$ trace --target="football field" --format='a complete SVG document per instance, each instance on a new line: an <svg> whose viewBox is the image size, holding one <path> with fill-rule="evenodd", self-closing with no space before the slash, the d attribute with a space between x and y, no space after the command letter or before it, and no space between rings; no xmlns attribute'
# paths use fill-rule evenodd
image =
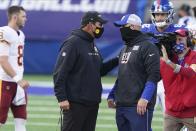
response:
<svg viewBox="0 0 196 131"><path fill-rule="evenodd" d="M60 131L60 126L58 123L59 118L60 114L60 110L59 110L57 102L54 96L50 95L32 95L30 94L28 98L29 99L28 104L28 116L27 127L27 131ZM108 109L107 107L107 103L105 99L103 99L101 104L100 105L96 128L96 131L117 131L116 125L115 122L115 110L113 109ZM160 109L158 109L154 112L153 125L153 131L162 131L163 124L163 120L162 113ZM13 122L12 115L13 114L9 113L9 118L6 124L1 130L2 131L14 131L14 127ZM50 81L51 79L50 77L36 76L37 77L33 76L34 77L29 76L25 78L32 81L36 80L43 81ZM103 79L103 83L112 83L114 80L114 78L108 78L108 77Z"/></svg>

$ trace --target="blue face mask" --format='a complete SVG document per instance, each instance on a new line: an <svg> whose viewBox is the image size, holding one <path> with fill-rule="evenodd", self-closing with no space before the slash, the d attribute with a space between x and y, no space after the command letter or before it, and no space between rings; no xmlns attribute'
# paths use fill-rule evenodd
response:
<svg viewBox="0 0 196 131"><path fill-rule="evenodd" d="M185 49L185 47L183 43L180 43L175 45L174 44L173 48L175 52L175 53L179 54L183 53L183 52Z"/></svg>

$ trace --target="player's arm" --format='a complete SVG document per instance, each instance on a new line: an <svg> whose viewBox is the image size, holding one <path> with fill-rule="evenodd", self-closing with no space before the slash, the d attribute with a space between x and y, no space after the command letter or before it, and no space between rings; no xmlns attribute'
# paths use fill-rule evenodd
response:
<svg viewBox="0 0 196 131"><path fill-rule="evenodd" d="M166 62L168 66L169 66L173 69L175 73L177 73L181 74L181 75L189 78L194 77L196 73L196 69L195 64L196 66L195 62L196 64L196 58L195 56L192 60L192 64L190 66L186 67L184 67L178 64L173 63L172 61L168 59L168 56L166 50L164 46L162 46L162 50L163 56L162 60Z"/></svg>
<svg viewBox="0 0 196 131"><path fill-rule="evenodd" d="M16 74L15 72L8 61L9 50L10 46L8 42L4 41L1 41L0 44L0 64L3 69L7 74L13 78Z"/></svg>
<svg viewBox="0 0 196 131"><path fill-rule="evenodd" d="M8 56L0 56L0 63L3 69L7 74L13 78L16 74L12 67L11 66L8 61Z"/></svg>
<svg viewBox="0 0 196 131"><path fill-rule="evenodd" d="M9 43L5 41L0 41L0 64L3 69L10 77L14 79L14 81L20 85L21 87L25 88L29 86L29 83L27 81L23 80L21 80L19 76L18 76L9 62L8 59L10 47Z"/></svg>
<svg viewBox="0 0 196 131"><path fill-rule="evenodd" d="M160 56L158 50L154 44L150 43L146 44L148 45L142 47L141 51L142 53L142 57L144 62L144 66L147 74L147 78L144 89L142 93L141 97L138 102L137 107L137 113L140 115L144 115L144 114L147 110L147 106L149 101L150 102L156 91L157 82L160 80Z"/></svg>

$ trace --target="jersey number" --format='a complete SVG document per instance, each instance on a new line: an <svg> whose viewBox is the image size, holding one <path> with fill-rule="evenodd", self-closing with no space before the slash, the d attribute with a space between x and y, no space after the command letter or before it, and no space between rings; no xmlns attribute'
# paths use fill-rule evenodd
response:
<svg viewBox="0 0 196 131"><path fill-rule="evenodd" d="M20 45L18 47L18 65L21 66L23 65L23 47L24 46Z"/></svg>

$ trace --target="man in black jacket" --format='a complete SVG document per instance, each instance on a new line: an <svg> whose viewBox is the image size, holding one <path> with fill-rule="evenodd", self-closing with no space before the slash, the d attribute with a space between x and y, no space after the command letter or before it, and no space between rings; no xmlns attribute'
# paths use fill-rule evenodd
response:
<svg viewBox="0 0 196 131"><path fill-rule="evenodd" d="M160 78L160 58L158 50L156 46L151 43L149 38L144 34L140 31L141 27L141 19L137 15L133 14L129 14L124 16L123 16L121 20L114 23L116 26L120 27L120 30L122 38L125 43L125 48L122 49L121 54L119 60L119 66L118 79L113 90L110 94L108 98L108 103L109 107L116 107L116 120L119 131L151 131L151 124L153 112L154 107L156 99L156 85Z"/></svg>
<svg viewBox="0 0 196 131"><path fill-rule="evenodd" d="M100 38L104 30L103 23L104 25L107 21L102 18L98 12L87 12L83 17L81 23L81 29L74 30L69 38L65 40L60 50L54 72L54 88L55 94L59 103L60 108L63 109L63 113L64 117L63 122L63 131L94 131L98 112L99 104L101 101L102 86L101 83L101 76L104 75L116 66L118 65L118 58L113 59L103 64L102 59L97 48L94 43L94 38Z"/></svg>

